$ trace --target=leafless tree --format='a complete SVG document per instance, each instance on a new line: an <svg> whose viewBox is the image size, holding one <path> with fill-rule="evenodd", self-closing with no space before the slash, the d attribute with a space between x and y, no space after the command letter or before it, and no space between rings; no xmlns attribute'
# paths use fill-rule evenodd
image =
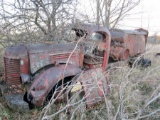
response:
<svg viewBox="0 0 160 120"><path fill-rule="evenodd" d="M45 36L46 40L54 40L57 33L58 32L56 32L59 27L63 26L69 22L67 21L71 21L74 15L73 14L74 10L76 6L76 0L21 0L3 1L4 0L0 1L1 6L0 10L1 10L0 16L1 26L1 34L5 36L2 38L13 39L14 39L13 34L15 37L16 35L20 36L19 40L20 39L24 37L31 40L32 38L34 39L37 33L39 37L39 39L43 36ZM18 38L16 37L16 41L18 41Z"/></svg>
<svg viewBox="0 0 160 120"><path fill-rule="evenodd" d="M109 28L115 28L119 22L123 19L128 15L129 15L129 12L133 9L139 4L141 0L96 0L97 7L96 8L97 13L96 17L97 19L96 23L99 24L101 23L102 24L108 27Z"/></svg>

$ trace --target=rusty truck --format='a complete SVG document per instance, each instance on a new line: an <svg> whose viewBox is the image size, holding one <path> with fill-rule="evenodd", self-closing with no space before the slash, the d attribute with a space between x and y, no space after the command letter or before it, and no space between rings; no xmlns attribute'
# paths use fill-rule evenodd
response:
<svg viewBox="0 0 160 120"><path fill-rule="evenodd" d="M142 67L146 67L151 65L151 61L148 59L144 59L143 55L141 54L145 53L145 51L148 35L148 31L144 29L140 28L140 29L131 30L113 29L110 30L111 38L110 56L111 61L127 61L131 67L133 63L134 63L137 58L137 57L142 56L137 60L136 64L141 64Z"/></svg>
<svg viewBox="0 0 160 120"><path fill-rule="evenodd" d="M80 83L84 92L86 103L86 107L90 108L95 105L105 97L108 93L108 86L107 77L105 71L107 67L110 49L110 41L111 39L109 30L107 28L100 26L84 24L75 25L71 28L75 33L76 37L74 42L68 43L46 44L31 44L25 45L21 44L14 46L10 46L5 49L4 56L4 79L1 83L0 87L3 95L4 95L6 100L9 107L16 110L21 110L33 108L33 106L43 106L49 98L53 97L55 98L66 91L67 87L66 86L70 84L75 84ZM68 98L68 96L73 90L71 89L68 94L61 98L62 99ZM95 83L94 92L89 92L93 85ZM54 92L58 89L58 90L62 92ZM61 91L62 88L65 91ZM59 100L60 98L56 99Z"/></svg>
<svg viewBox="0 0 160 120"><path fill-rule="evenodd" d="M110 57L111 59L118 60L125 60L133 56L141 54L145 48L147 36L147 32L142 30L142 34L140 30L136 31L136 34L130 34L123 31L109 31L106 27L94 25L86 24L77 24L72 26L72 30L75 34L75 40L69 43L45 44L32 44L11 46L7 47L4 53L4 74L3 72L4 79L0 85L2 93L5 97L6 100L9 107L16 110L28 110L35 106L43 106L46 102L52 98L54 98L58 101L66 100L65 103L71 95L72 97L72 93L81 89L83 92L84 99L86 104L86 108L90 109L104 99L104 97L108 95L109 91L108 82L108 75L106 71L108 67ZM71 88L67 87L72 84ZM137 51L137 47L139 48Z"/></svg>

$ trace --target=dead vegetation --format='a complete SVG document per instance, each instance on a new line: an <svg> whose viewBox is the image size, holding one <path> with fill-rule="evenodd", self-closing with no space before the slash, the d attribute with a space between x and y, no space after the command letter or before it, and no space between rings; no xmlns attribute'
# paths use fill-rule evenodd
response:
<svg viewBox="0 0 160 120"><path fill-rule="evenodd" d="M159 56L155 57L156 52L160 51L159 45L147 45L147 51L144 56L151 59L152 63L151 67L145 69L138 66L131 68L127 66L120 66L116 68L112 68L108 70L110 78L109 77L110 93L104 100L104 101L99 104L92 110L86 110L85 105L85 99L83 96L79 96L79 93L75 94L72 98L75 96L76 100L70 100L72 102L64 103L54 103L55 99L52 99L49 104L42 109L42 108L35 109L27 113L21 113L10 110L7 106L2 96L0 98L0 119L5 120L14 119L12 120L23 119L41 119L45 120L58 119L68 119L77 120L81 119L108 120L119 120L123 119L127 120L158 120L160 117L160 60ZM68 114L70 109L72 109L72 114Z"/></svg>
<svg viewBox="0 0 160 120"><path fill-rule="evenodd" d="M79 99L79 95L74 95L76 99L67 104L63 103L54 103L54 99L46 106L43 109L41 108L34 109L27 113L20 112L16 112L8 108L4 99L0 93L0 120L26 120L30 119L33 120L42 119L46 120L55 119L78 119L113 120L130 119L134 120L138 119L147 120L158 120L160 117L160 86L159 82L160 78L160 56L155 57L157 51L160 53L160 45L148 45L147 49L147 53L145 55L146 58L150 58L152 62L152 66L145 69L139 67L139 66L131 68L127 66L123 66L115 68L111 68L108 72L110 73L110 77L109 81L110 87L110 94L105 98L104 102L100 103L97 107L92 110L85 110L85 98ZM1 48L12 44L18 44L19 42L28 43L35 43L46 42L54 40L58 42L62 39L54 36L61 36L61 33L55 33L58 28L62 29L68 22L66 21L73 21L70 23L74 23L87 21L91 23L104 24L108 27L110 23L116 22L112 25L114 28L120 19L124 18L125 14L133 8L138 4L140 0L135 0L138 2L132 2L130 0L126 0L119 6L112 7L115 12L111 12L112 9L106 9L111 4L112 0L108 1L111 3L103 5L106 5L102 11L101 4L107 1L106 0L102 0L102 3L98 0L96 2L98 3L96 8L97 12L96 19L91 20L87 14L82 14L79 20L75 15L77 14L76 9L77 1L71 0L62 0L60 3L59 0L54 0L58 4L53 4L50 0L42 2L38 1L15 1L7 4L7 1L1 1L1 10L3 14L0 15L1 21L1 28L0 32L1 44L0 48L2 53ZM2 57L0 52L0 72L3 66ZM72 109L73 113L69 115L68 111L71 107L75 109ZM117 19L115 20L108 19L111 17ZM106 13L115 13L117 15L109 14ZM12 10L4 8L9 8L9 5L12 9ZM51 13L48 9L53 10ZM52 5L49 7L47 6Z"/></svg>
<svg viewBox="0 0 160 120"><path fill-rule="evenodd" d="M55 108L57 108L53 102L50 104L45 108L44 108L42 113L45 112L45 114L43 114L42 119L46 120L47 119L84 119L107 120L119 120L123 119L127 120L158 120L160 117L160 93L159 95L160 89L160 73L159 75L160 67L160 58L156 57L155 56L155 50L157 51L156 47L159 45L153 46L149 45L151 46L148 46L148 51L143 55L147 58L150 58L152 61L152 66L144 69L139 66L133 67L134 68L130 68L127 66L117 67L116 69L114 68L109 69L108 72L110 73L110 77L109 81L110 85L110 94L105 98L104 102L100 103L97 107L92 110L88 110L84 109L84 101L82 97L77 101L75 103L69 104L71 103L65 104L59 104L59 108L55 110ZM72 114L68 114L68 108L72 107L73 106L77 106L75 107L74 107L74 111Z"/></svg>

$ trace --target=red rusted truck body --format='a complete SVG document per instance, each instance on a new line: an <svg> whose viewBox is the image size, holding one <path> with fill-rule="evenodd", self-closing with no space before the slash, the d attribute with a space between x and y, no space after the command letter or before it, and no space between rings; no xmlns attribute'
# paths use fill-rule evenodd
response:
<svg viewBox="0 0 160 120"><path fill-rule="evenodd" d="M4 83L8 86L18 86L22 84L31 83L30 87L21 93L24 97L22 98L28 103L37 106L43 106L46 99L51 92L51 90L53 94L55 90L60 88L64 88L67 83L74 80L74 84L79 81L83 87L82 87L85 93L87 106L89 108L96 104L108 94L108 85L107 78L105 72L106 68L107 68L110 49L110 39L111 39L109 30L107 28L100 26L84 24L73 25L72 30L76 31L75 32L77 42L70 43L64 44L60 43L56 44L45 44L23 45L11 46L6 48L4 55L4 74L5 78ZM89 93L89 89L93 87L93 81L97 87L94 87L94 92ZM55 97L58 95L54 93ZM12 94L12 92L8 94L6 95ZM92 76L92 79L89 78ZM93 101L89 101L92 99Z"/></svg>
<svg viewBox="0 0 160 120"><path fill-rule="evenodd" d="M84 51L83 68L88 69L82 74L80 74L77 80L77 82L80 82L84 92L85 96L86 104L87 104L87 108L90 109L95 106L101 101L105 99L103 98L108 95L109 91L108 82L108 77L106 71L108 64L110 49L110 43L111 39L109 30L105 27L93 25L80 24L73 27L77 30L84 31L86 35L83 39L84 42L81 43L84 44Z"/></svg>
<svg viewBox="0 0 160 120"><path fill-rule="evenodd" d="M33 76L39 72L44 71L44 69L54 66L58 65L59 64L66 63L67 60L70 55L71 55L70 59L68 63L69 65L70 63L78 67L82 66L82 58L80 55L80 49L77 48L73 53L72 52L74 48L75 46L75 44L51 44L53 45L47 44L37 44L35 45L25 45L11 46L7 48L6 49L4 56L5 72L5 80L7 84L13 84L17 85L27 81L27 79L31 79L29 77Z"/></svg>
<svg viewBox="0 0 160 120"><path fill-rule="evenodd" d="M134 57L139 55L145 52L145 49L148 35L148 31L143 29L129 30L112 29L111 31L110 29L111 37L111 42L110 57L114 60L128 60L129 57Z"/></svg>

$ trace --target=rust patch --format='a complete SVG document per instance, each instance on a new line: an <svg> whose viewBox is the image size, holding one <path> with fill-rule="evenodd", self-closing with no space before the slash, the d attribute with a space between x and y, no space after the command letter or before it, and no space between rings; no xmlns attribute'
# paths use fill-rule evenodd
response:
<svg viewBox="0 0 160 120"><path fill-rule="evenodd" d="M81 71L81 69L76 66L69 64L65 67L65 65L59 65L46 70L35 79L28 92L28 100L32 102L31 103L37 106L39 106L43 105L43 103L51 89L62 79L69 76L73 76L79 74Z"/></svg>
<svg viewBox="0 0 160 120"><path fill-rule="evenodd" d="M147 41L148 31L143 29L131 30L120 30L114 29L116 30L110 30L111 34L112 41L111 42L111 46L110 57L114 59L121 60L126 60L130 57L133 57L143 53L144 51L145 53L146 39ZM127 50L128 52L128 53L126 52Z"/></svg>
<svg viewBox="0 0 160 120"><path fill-rule="evenodd" d="M108 81L107 77L103 72L102 68L98 68L94 69L88 70L81 74L77 80L75 81L79 82L78 81L80 82L85 93L85 97L84 95L86 102L87 108L90 109L93 107L95 107L98 103L104 99L104 97L108 95L108 89L109 89L108 85Z"/></svg>

